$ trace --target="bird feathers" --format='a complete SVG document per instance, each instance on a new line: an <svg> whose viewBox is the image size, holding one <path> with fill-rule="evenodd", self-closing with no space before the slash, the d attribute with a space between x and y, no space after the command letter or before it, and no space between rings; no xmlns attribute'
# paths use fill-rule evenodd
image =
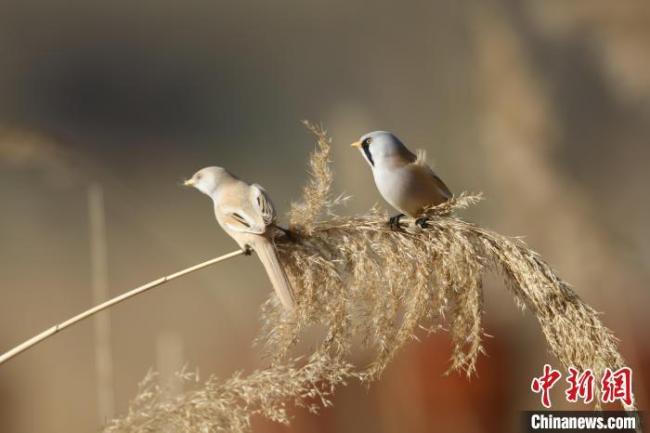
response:
<svg viewBox="0 0 650 433"><path fill-rule="evenodd" d="M253 204L257 209L261 215L262 219L267 226L273 223L276 216L276 212L274 207L267 193L260 185L256 184L251 184L251 200Z"/></svg>
<svg viewBox="0 0 650 433"><path fill-rule="evenodd" d="M257 237L251 241L251 248L255 251L264 267L275 291L283 306L288 310L293 309L294 303L293 291L286 274L278 259L277 253L272 241L264 237Z"/></svg>
<svg viewBox="0 0 650 433"><path fill-rule="evenodd" d="M423 166L429 166L427 165L426 156L426 151L422 149L417 149L416 152L416 158L414 162L412 162L416 165Z"/></svg>

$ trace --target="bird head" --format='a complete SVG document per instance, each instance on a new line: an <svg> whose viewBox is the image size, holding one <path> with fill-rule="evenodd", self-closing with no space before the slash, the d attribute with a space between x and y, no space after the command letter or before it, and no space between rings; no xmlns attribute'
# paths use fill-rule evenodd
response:
<svg viewBox="0 0 650 433"><path fill-rule="evenodd" d="M364 157L372 168L390 158L397 157L404 157L408 158L408 154L412 155L404 145L395 135L390 132L384 131L374 131L364 135L357 141L351 144L351 146L360 149Z"/></svg>
<svg viewBox="0 0 650 433"><path fill-rule="evenodd" d="M204 168L198 171L189 179L184 182L184 186L193 187L207 195L211 195L217 188L227 173L226 170L220 167L213 166Z"/></svg>

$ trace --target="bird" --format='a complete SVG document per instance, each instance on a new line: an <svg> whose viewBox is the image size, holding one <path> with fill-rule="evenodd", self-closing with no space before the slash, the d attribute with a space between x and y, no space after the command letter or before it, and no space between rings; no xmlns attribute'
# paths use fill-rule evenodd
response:
<svg viewBox="0 0 650 433"><path fill-rule="evenodd" d="M213 166L200 169L189 179L184 182L184 186L193 187L211 198L213 202L215 215L218 223L225 232L232 237L248 256L254 251L257 255L265 269L271 283L284 308L289 311L293 309L295 302L292 287L280 262L273 241L273 235L274 229L285 230L275 225L276 212L273 204L267 192L258 184L249 184L235 176L222 167Z"/></svg>
<svg viewBox="0 0 650 433"><path fill-rule="evenodd" d="M364 135L357 141L353 142L351 146L359 149L367 163L370 165L377 188L384 199L400 213L390 218L389 223L392 228L399 227L399 220L406 215L416 219L416 224L423 228L427 225L423 212L429 207L443 203L452 197L451 191L426 163L424 151L415 156L393 133L386 131L374 131Z"/></svg>

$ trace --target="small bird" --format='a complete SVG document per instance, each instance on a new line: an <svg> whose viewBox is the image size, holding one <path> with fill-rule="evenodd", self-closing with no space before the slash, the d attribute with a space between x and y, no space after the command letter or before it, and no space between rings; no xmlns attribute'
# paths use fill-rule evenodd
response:
<svg viewBox="0 0 650 433"><path fill-rule="evenodd" d="M416 223L422 227L426 227L426 218L422 218L423 211L428 207L437 205L448 200L453 195L445 184L426 163L424 153L413 154L394 134L384 131L375 131L364 135L350 146L359 148L372 170L376 186L383 197L389 204L401 213L391 218L389 222L392 227L398 227L400 218L406 215L416 218Z"/></svg>
<svg viewBox="0 0 650 433"><path fill-rule="evenodd" d="M257 254L265 269L275 291L286 310L293 310L294 300L292 288L284 270L279 262L272 238L272 233L274 228L285 231L274 224L276 213L273 205L265 190L259 184L249 184L236 177L223 168L214 166L204 168L195 173L191 178L185 181L183 185L193 187L210 197L213 202L216 219L224 231L231 236L248 255L254 250Z"/></svg>

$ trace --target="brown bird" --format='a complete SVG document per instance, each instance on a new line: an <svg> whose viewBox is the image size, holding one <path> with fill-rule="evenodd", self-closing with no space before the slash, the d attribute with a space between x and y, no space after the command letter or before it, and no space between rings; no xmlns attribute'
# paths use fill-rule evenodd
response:
<svg viewBox="0 0 650 433"><path fill-rule="evenodd" d="M435 206L451 198L452 194L449 189L427 164L423 152L417 156L410 151L406 147L394 134L384 131L375 131L365 135L350 145L359 148L371 168L376 185L383 198L400 213L390 219L391 226L399 224L399 219L405 215L419 219L415 221L420 225L425 224L425 219L419 218L427 207Z"/></svg>
<svg viewBox="0 0 650 433"><path fill-rule="evenodd" d="M257 254L265 269L276 293L285 308L290 311L294 306L294 299L292 287L278 259L271 235L276 216L275 209L265 190L257 184L249 184L239 179L221 167L207 167L198 171L188 180L183 184L193 187L207 195L212 199L216 218L222 229L234 239L242 249L248 252L253 251Z"/></svg>

